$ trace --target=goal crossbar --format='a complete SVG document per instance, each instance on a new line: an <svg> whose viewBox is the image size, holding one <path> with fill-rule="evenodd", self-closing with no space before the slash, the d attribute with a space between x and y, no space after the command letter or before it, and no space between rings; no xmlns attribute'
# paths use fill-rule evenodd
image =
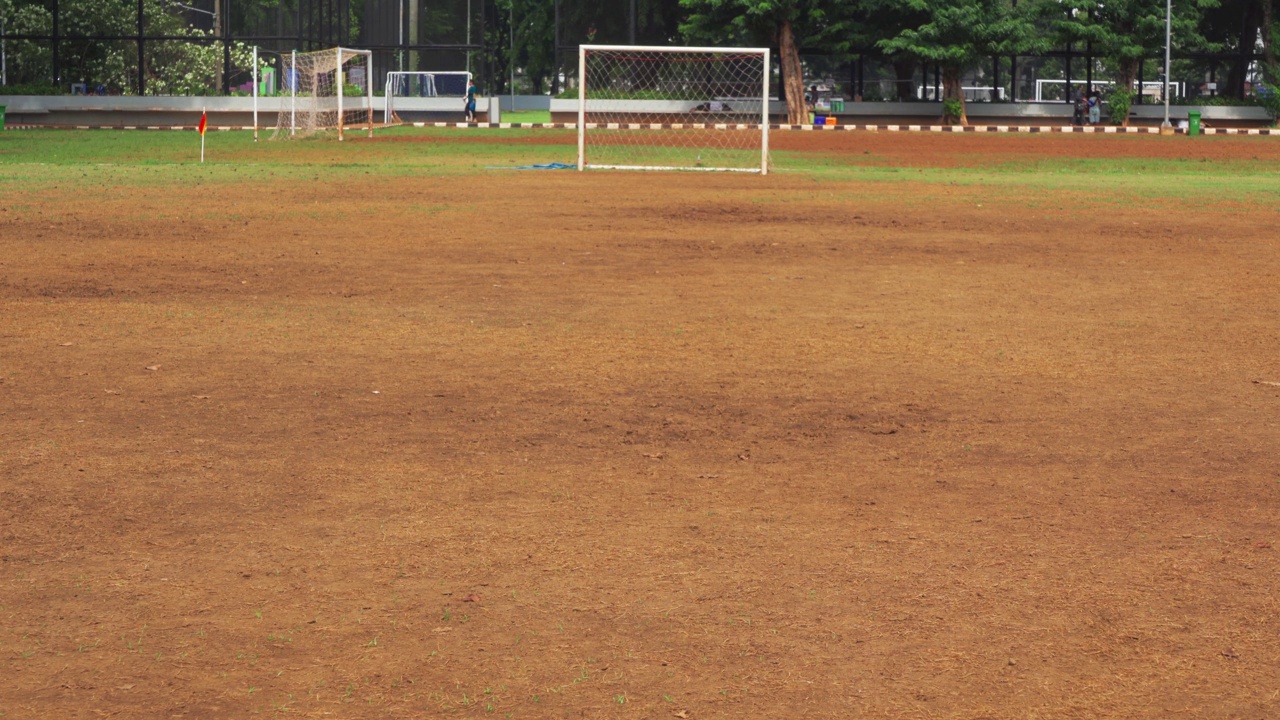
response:
<svg viewBox="0 0 1280 720"><path fill-rule="evenodd" d="M766 48L686 46L581 45L579 50L578 135L578 170L589 168L679 170L726 170L768 173L768 161L770 49ZM589 129L624 131L644 128L648 131L671 131L676 134L654 141L663 151L655 151L653 163L610 162L589 157ZM703 62L710 64L717 61L745 63L739 77L697 77L698 69L680 71L677 78L660 78L664 67ZM588 61L592 56L613 57L620 63L649 60L655 76L641 78L643 70L614 67L604 72L605 77L594 76ZM652 116L678 113L705 115L704 122L653 122ZM621 97L626 91L598 90L611 74L629 86L631 101ZM759 118L744 123L743 111L733 106L751 106L759 102ZM606 141L603 148L619 148L632 143L618 135ZM669 161L694 152L697 160L686 164ZM759 149L758 162L746 167L743 158ZM747 145L741 135L758 131L758 140ZM670 86L675 98L658 97L665 84ZM605 115L607 122L588 121L590 112ZM700 136L692 131L716 130L720 136ZM742 94L750 83L757 83L749 95ZM701 150L698 142L710 140L711 145ZM618 116L635 115L630 120L608 119Z"/></svg>

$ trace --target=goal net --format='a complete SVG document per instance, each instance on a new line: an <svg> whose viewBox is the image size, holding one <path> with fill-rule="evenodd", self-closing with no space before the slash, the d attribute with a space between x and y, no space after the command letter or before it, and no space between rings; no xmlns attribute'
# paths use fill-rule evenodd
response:
<svg viewBox="0 0 1280 720"><path fill-rule="evenodd" d="M748 171L766 173L768 168L768 103L769 49L617 46L582 45L579 58L578 168Z"/></svg>
<svg viewBox="0 0 1280 720"><path fill-rule="evenodd" d="M372 55L371 51L342 48L334 48L313 52L283 55L282 76L288 96L279 116L273 138L308 136L327 130L336 130L339 141L344 138L344 127L365 125L371 138L373 127L373 109L371 75Z"/></svg>
<svg viewBox="0 0 1280 720"><path fill-rule="evenodd" d="M468 84L472 77L471 72L461 71L395 71L387 73L384 93L386 104L386 124L404 122L396 113L396 107L409 108L408 104L399 101L414 98L456 98L460 100L465 99ZM460 101L456 106L461 116L463 105Z"/></svg>

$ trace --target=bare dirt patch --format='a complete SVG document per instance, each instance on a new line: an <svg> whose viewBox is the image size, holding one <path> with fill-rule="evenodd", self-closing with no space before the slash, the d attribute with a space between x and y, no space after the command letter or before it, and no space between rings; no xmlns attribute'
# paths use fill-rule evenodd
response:
<svg viewBox="0 0 1280 720"><path fill-rule="evenodd" d="M209 188L59 190L0 220L0 660L4 717L224 717L285 711L308 717L957 717L1272 717L1277 713L1280 468L1274 452L1279 396L1277 354L1277 210L1225 215L1161 200L1119 205L1100 217L921 182L892 183L668 174L491 173L449 178L353 176L298 187L254 181ZM806 134L792 150L899 153L903 161L970 163L969 155L1055 153L1064 146L1138 155L1160 146L1139 140ZM1224 156L1274 151L1275 144L1213 143Z"/></svg>

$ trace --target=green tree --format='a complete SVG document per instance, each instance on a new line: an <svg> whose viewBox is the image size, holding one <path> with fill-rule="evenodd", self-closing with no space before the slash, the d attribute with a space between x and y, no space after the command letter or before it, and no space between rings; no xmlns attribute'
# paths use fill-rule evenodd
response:
<svg viewBox="0 0 1280 720"><path fill-rule="evenodd" d="M1275 80L1275 59L1272 41L1275 0L1222 0L1214 6L1201 7L1199 32L1204 36L1193 40L1203 40L1206 47L1231 56L1227 64L1225 81L1218 86L1223 93L1242 99L1246 93L1246 81L1251 60L1247 56L1257 51L1261 39L1263 59L1262 69L1268 80Z"/></svg>
<svg viewBox="0 0 1280 720"><path fill-rule="evenodd" d="M835 54L847 53L852 41L852 25L856 3L839 0L681 0L681 6L688 14L679 29L686 40L714 43L766 44L777 48L790 124L806 123L808 110L804 103L804 77L799 51L801 46Z"/></svg>
<svg viewBox="0 0 1280 720"><path fill-rule="evenodd" d="M1096 56L1102 58L1113 74L1112 108L1126 107L1138 74L1139 65L1144 58L1163 58L1165 44L1166 0L1111 0L1104 4L1082 0L1061 0L1042 3L1039 9L1052 39L1058 44L1071 43L1088 44ZM1218 0L1174 0L1172 19L1173 46L1176 51L1209 50L1217 49L1205 39L1200 30L1203 10L1217 5ZM1128 112L1118 119L1123 125L1128 125Z"/></svg>
<svg viewBox="0 0 1280 720"><path fill-rule="evenodd" d="M947 122L968 124L961 81L964 72L988 57L1041 51L1047 48L1047 41L1032 20L1031 2L1015 7L1011 0L906 0L905 6L923 14L927 21L904 29L893 37L878 43L885 52L906 54L937 64L942 68L944 116Z"/></svg>
<svg viewBox="0 0 1280 720"><path fill-rule="evenodd" d="M137 33L137 0L59 0L59 31L65 37L59 48L63 92L74 82L84 82L91 86L102 85L112 91L127 94L137 93L138 57L136 40L106 41L78 39L85 36L129 36ZM149 94L193 95L218 93L216 80L222 61L222 47L207 32L190 26L184 12L166 0L143 0L145 34L188 38L192 40L146 41L142 61ZM52 53L48 42L20 41L8 47L17 82L51 82ZM6 18L6 31L15 34L51 34L52 12L39 0L0 0L0 10ZM242 68L252 66L251 49L238 42L231 47L234 65Z"/></svg>
<svg viewBox="0 0 1280 720"><path fill-rule="evenodd" d="M542 94L555 68L554 43L554 9L551 3L540 0L498 0L497 5L503 29L502 36L496 39L504 46L514 42L514 53L503 53L504 62L494 64L509 71L513 63L516 70L520 70L530 83L534 94Z"/></svg>
<svg viewBox="0 0 1280 720"><path fill-rule="evenodd" d="M877 48L881 42L895 37L904 28L922 26L929 19L926 11L896 0L859 0L855 10L855 19L850 23L852 34L850 39L853 47L862 50ZM915 99L914 86L914 77L920 61L916 56L903 52L888 53L886 58L894 70L896 100L903 101Z"/></svg>

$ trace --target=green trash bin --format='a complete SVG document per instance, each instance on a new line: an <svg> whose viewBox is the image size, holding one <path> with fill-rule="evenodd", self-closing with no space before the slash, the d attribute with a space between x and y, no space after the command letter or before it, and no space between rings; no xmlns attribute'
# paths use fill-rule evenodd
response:
<svg viewBox="0 0 1280 720"><path fill-rule="evenodd" d="M1201 112L1198 110L1188 110L1188 136L1196 136L1200 135L1201 127Z"/></svg>

